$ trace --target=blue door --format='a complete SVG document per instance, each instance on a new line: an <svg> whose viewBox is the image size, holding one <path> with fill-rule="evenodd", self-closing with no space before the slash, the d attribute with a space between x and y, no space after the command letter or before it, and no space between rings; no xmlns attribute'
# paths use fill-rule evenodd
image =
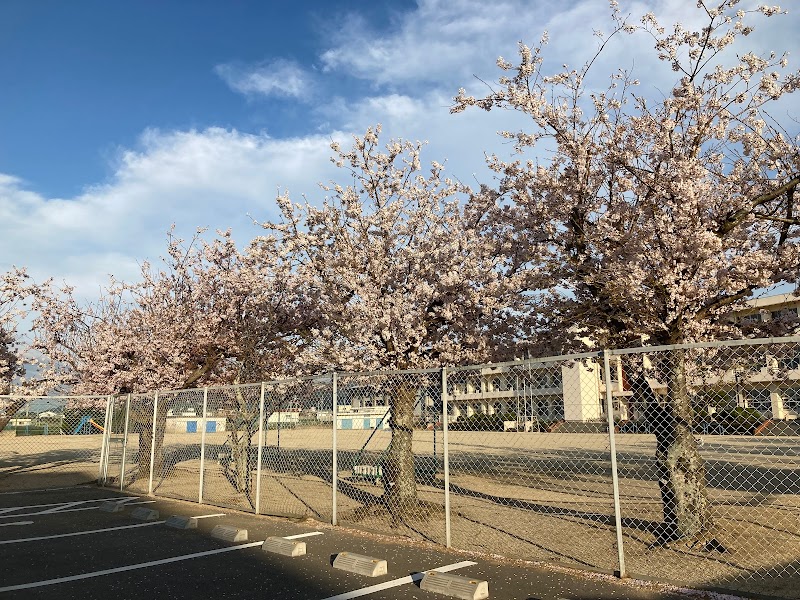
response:
<svg viewBox="0 0 800 600"><path fill-rule="evenodd" d="M206 424L206 432L209 433L215 433L217 424L216 421L207 421Z"/></svg>
<svg viewBox="0 0 800 600"><path fill-rule="evenodd" d="M197 433L197 421L187 421L186 426L186 432L189 433Z"/></svg>
<svg viewBox="0 0 800 600"><path fill-rule="evenodd" d="M351 430L353 424L352 419L341 419L341 429L344 430Z"/></svg>
<svg viewBox="0 0 800 600"><path fill-rule="evenodd" d="M373 428L370 419L364 419L363 422L363 429L368 430Z"/></svg>

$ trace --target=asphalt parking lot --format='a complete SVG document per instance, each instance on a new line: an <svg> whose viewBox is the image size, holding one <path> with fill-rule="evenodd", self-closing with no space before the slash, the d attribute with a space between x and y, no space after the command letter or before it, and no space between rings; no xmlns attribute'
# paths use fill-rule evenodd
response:
<svg viewBox="0 0 800 600"><path fill-rule="evenodd" d="M51 599L77 598L126 600L136 598L213 599L280 598L304 600L391 599L441 599L447 596L419 588L424 573L434 569L488 583L490 598L513 600L604 599L668 600L687 597L687 593L630 581L621 582L611 577L467 555L429 544L413 543L313 522L264 517L178 501L125 495L91 486L0 494L0 551L3 567L0 582L0 598ZM334 558L344 551L387 560L388 574L370 577L333 568ZM266 552L260 547L269 535L305 540L308 554L292 558ZM248 530L248 541L226 541L210 536L216 525ZM175 529L163 522L172 515L198 518L196 529ZM159 512L158 520L145 521L132 517L133 510L143 507ZM106 501L121 502L122 511L112 513L102 509Z"/></svg>

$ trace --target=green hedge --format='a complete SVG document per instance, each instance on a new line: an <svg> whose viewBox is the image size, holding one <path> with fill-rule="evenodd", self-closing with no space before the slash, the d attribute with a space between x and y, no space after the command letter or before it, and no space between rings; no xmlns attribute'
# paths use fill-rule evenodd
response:
<svg viewBox="0 0 800 600"><path fill-rule="evenodd" d="M752 408L735 407L728 410L718 412L715 416L717 421L724 425L726 433L737 435L752 435L757 427L765 421L765 417L758 411Z"/></svg>

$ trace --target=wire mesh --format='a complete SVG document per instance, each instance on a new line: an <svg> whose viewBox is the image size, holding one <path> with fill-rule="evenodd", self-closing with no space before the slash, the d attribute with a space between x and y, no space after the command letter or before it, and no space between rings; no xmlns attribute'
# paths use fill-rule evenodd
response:
<svg viewBox="0 0 800 600"><path fill-rule="evenodd" d="M608 436L601 377L602 362L594 355L546 361L525 361L448 370L448 438L453 547L542 560L548 560L612 570L616 568L613 494Z"/></svg>
<svg viewBox="0 0 800 600"><path fill-rule="evenodd" d="M707 585L777 596L794 597L800 566L800 457L798 415L800 407L800 344L796 342L741 345L706 345L621 353L615 357L622 375L617 392L616 415L620 432L617 442L626 559L631 572L692 586Z"/></svg>
<svg viewBox="0 0 800 600"><path fill-rule="evenodd" d="M124 443L124 457L121 487L132 492L147 494L149 490L150 472L150 463L153 434L153 418L155 393L132 395L128 406L127 425L127 437Z"/></svg>
<svg viewBox="0 0 800 600"><path fill-rule="evenodd" d="M77 485L99 480L101 461L107 396L55 397L21 397L1 396L0 401L0 417L9 421L0 433L0 490L20 490Z"/></svg>
<svg viewBox="0 0 800 600"><path fill-rule="evenodd" d="M793 598L800 568L800 337L632 349L428 371L349 373L329 376L285 380L260 384L132 395L128 397L0 398L0 419L10 419L0 436L0 490L22 490L100 481L137 493L167 496L274 515L316 518L515 558L551 560L606 570L619 568L611 448L615 446L626 573L697 587L707 587ZM608 405L615 428L608 432Z"/></svg>
<svg viewBox="0 0 800 600"><path fill-rule="evenodd" d="M442 432L437 430L441 412L441 376L438 370L339 375L337 390L337 452L339 471L337 503L339 521L374 530L445 543Z"/></svg>
<svg viewBox="0 0 800 600"><path fill-rule="evenodd" d="M151 443L153 480L152 485L153 493L162 496L194 501L198 501L201 445L203 390L192 389L179 391L159 392L156 413L156 427L155 444Z"/></svg>
<svg viewBox="0 0 800 600"><path fill-rule="evenodd" d="M205 423L205 442L202 499L206 503L254 512L256 502L255 489L256 461L258 448L259 412L261 384L253 384L208 389ZM195 478L194 495L198 495L199 478Z"/></svg>
<svg viewBox="0 0 800 600"><path fill-rule="evenodd" d="M127 404L127 396L119 396L110 398L109 411L104 423L106 429L104 457L104 464L101 468L100 483L108 487L119 487L121 477L123 470L123 449L125 445L125 427Z"/></svg>
<svg viewBox="0 0 800 600"><path fill-rule="evenodd" d="M265 384L263 448L261 456L259 512L278 516L311 517L324 522L332 519L332 453L333 443L331 417L332 413L332 375L319 377L295 379Z"/></svg>

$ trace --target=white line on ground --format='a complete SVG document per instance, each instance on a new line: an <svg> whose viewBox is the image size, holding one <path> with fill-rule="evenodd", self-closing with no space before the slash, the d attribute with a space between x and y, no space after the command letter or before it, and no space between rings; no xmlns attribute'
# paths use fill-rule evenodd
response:
<svg viewBox="0 0 800 600"><path fill-rule="evenodd" d="M98 510L100 506L93 506L91 507L85 507L65 509L55 512L42 513L42 512L21 513L17 513L10 515L0 515L0 519L10 518L14 518L26 516L47 516L58 515L63 513L83 511L94 510Z"/></svg>
<svg viewBox="0 0 800 600"><path fill-rule="evenodd" d="M291 540L294 539L299 539L301 538L315 536L319 535L323 535L323 532L314 531L316 532L312 532L300 534L289 536L284 536L283 539Z"/></svg>
<svg viewBox="0 0 800 600"><path fill-rule="evenodd" d="M65 503L56 507L42 511L38 514L49 514L56 513L62 510L66 510L87 503L87 501L78 501L74 502Z"/></svg>
<svg viewBox="0 0 800 600"><path fill-rule="evenodd" d="M77 575L58 578L4 587L0 587L0 593L5 592L41 587L86 579L117 573L135 570L197 558L227 552L251 548L262 545L264 541L260 541L222 548L164 559L98 571Z"/></svg>
<svg viewBox="0 0 800 600"><path fill-rule="evenodd" d="M5 523L1 524L0 523L0 527L11 526L16 526L29 525L35 523L32 521L20 521L18 522Z"/></svg>
<svg viewBox="0 0 800 600"><path fill-rule="evenodd" d="M78 502L66 502L32 505L26 505L10 507L7 507L0 509L0 515L18 510L38 508L59 507L65 507L69 505L86 504L99 502L114 501L119 497L111 497L109 498L103 498ZM119 498L119 502L123 503L128 501L137 499L137 497L124 497ZM42 511L43 513L52 511Z"/></svg>
<svg viewBox="0 0 800 600"><path fill-rule="evenodd" d="M0 541L0 545L28 542L45 540L59 538L93 534L111 531L122 530L162 524L166 521L163 520L131 525L100 529L45 536L7 540Z"/></svg>
<svg viewBox="0 0 800 600"><path fill-rule="evenodd" d="M74 489L74 486L67 486L65 487L46 488L31 490L10 491L4 492L0 492L0 495L7 495L28 494L61 490L70 489Z"/></svg>
<svg viewBox="0 0 800 600"><path fill-rule="evenodd" d="M385 582L364 588L326 598L323 600L347 600L368 595L388 589L416 582L422 580L426 573L422 572L394 580ZM469 560L460 562L431 569L440 572L446 572L478 564ZM0 591L4 591L1 587Z"/></svg>
<svg viewBox="0 0 800 600"><path fill-rule="evenodd" d="M195 516L190 517L196 519L206 518L217 517L222 517L227 515L224 513L217 513L215 514Z"/></svg>
<svg viewBox="0 0 800 600"><path fill-rule="evenodd" d="M8 508L0 509L0 514L2 514L15 511L16 510L20 510L16 507L11 507L13 508Z"/></svg>

